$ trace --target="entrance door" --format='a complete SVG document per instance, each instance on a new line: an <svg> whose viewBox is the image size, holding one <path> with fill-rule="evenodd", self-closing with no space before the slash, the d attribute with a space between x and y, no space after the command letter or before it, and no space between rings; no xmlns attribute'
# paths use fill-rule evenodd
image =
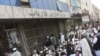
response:
<svg viewBox="0 0 100 56"><path fill-rule="evenodd" d="M0 27L0 56L5 56L3 54L6 52L8 52L12 50L12 48L16 47L18 50L22 52L22 46L20 41L21 41L18 35L18 32L17 27L11 27L14 25L5 25L5 27Z"/></svg>
<svg viewBox="0 0 100 56"><path fill-rule="evenodd" d="M21 49L21 43L18 36L17 31L16 29L7 29L6 32L8 40L9 45L9 49L10 47L11 49L15 47L19 49L20 51Z"/></svg>
<svg viewBox="0 0 100 56"><path fill-rule="evenodd" d="M5 29L8 40L9 45L8 45L10 49L11 47L11 49L15 47L16 48L20 51L22 51L22 48L21 41L20 37L18 33L19 33L18 26L13 24L7 24L9 25L5 25Z"/></svg>

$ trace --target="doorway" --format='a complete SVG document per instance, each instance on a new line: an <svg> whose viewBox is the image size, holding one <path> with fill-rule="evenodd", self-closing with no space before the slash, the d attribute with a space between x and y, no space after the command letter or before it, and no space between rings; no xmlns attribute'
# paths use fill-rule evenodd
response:
<svg viewBox="0 0 100 56"><path fill-rule="evenodd" d="M4 56L4 53L7 52L11 51L13 48L17 48L18 50L22 52L22 48L21 41L20 37L18 33L19 33L17 25L12 24L8 24L6 25L2 25L4 26L0 27L0 56Z"/></svg>

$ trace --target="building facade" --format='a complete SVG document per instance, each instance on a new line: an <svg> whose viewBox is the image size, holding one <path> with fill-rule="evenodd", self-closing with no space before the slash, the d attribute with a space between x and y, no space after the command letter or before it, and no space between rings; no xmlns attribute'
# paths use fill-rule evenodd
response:
<svg viewBox="0 0 100 56"><path fill-rule="evenodd" d="M89 19L90 21L94 12L93 11L92 5L90 0L0 0L0 43L2 47L0 47L0 48L4 51L0 52L1 54L7 50L14 47L18 47L18 48L23 54L23 56L29 56L29 55L33 50L38 48L39 47L43 46L46 36L49 35L54 34L55 37L59 37L58 36L60 32L64 34L66 34L66 31L65 31L68 25L74 25L81 24L81 22L89 22ZM55 18L57 19L54 19Z"/></svg>
<svg viewBox="0 0 100 56"><path fill-rule="evenodd" d="M23 56L29 56L31 52L35 49L42 47L44 44L46 36L49 35L54 34L55 37L59 37L58 36L60 32L64 34L65 32L65 20L71 18L69 10L67 3L62 0L1 0L0 3L0 37L1 35L0 40L0 45L1 43L0 48L2 49L2 53L0 50L0 54L4 54L3 53L11 48L16 47L23 53ZM53 18L57 18L58 19L53 19ZM65 19L62 19L63 18Z"/></svg>
<svg viewBox="0 0 100 56"><path fill-rule="evenodd" d="M99 21L100 15L100 10L94 5L93 4L93 9L94 11L93 16L95 19L95 21Z"/></svg>
<svg viewBox="0 0 100 56"><path fill-rule="evenodd" d="M92 5L91 0L66 0L69 2L70 12L72 17L70 18L77 19L82 22L85 23L89 22L94 19L92 16L92 15L94 12Z"/></svg>

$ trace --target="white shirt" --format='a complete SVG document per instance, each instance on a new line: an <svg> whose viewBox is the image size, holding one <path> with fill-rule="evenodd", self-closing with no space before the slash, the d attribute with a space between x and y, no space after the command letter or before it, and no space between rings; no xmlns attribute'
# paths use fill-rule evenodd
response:
<svg viewBox="0 0 100 56"><path fill-rule="evenodd" d="M65 37L62 33L61 37L60 42L61 40L61 43L65 42Z"/></svg>
<svg viewBox="0 0 100 56"><path fill-rule="evenodd" d="M69 56L76 56L76 54L72 54ZM78 55L81 56L82 56L82 54Z"/></svg>
<svg viewBox="0 0 100 56"><path fill-rule="evenodd" d="M48 54L45 56L53 56L49 54Z"/></svg>
<svg viewBox="0 0 100 56"><path fill-rule="evenodd" d="M87 38L82 38L84 39L80 40L79 45L74 49L78 49L76 48L81 47L82 49L82 55L85 56L93 56L89 45L86 39ZM85 49L85 47L86 47L86 48Z"/></svg>
<svg viewBox="0 0 100 56"><path fill-rule="evenodd" d="M40 56L38 54L34 54L31 56Z"/></svg>
<svg viewBox="0 0 100 56"><path fill-rule="evenodd" d="M83 31L82 29L81 35L85 34L86 32L85 28Z"/></svg>
<svg viewBox="0 0 100 56"><path fill-rule="evenodd" d="M12 56L22 56L21 52L17 51L15 51L15 52L10 55Z"/></svg>
<svg viewBox="0 0 100 56"><path fill-rule="evenodd" d="M98 39L96 38L98 37L94 37L93 42L93 44L96 44Z"/></svg>
<svg viewBox="0 0 100 56"><path fill-rule="evenodd" d="M93 28L93 30L95 33L99 33L98 32L96 28Z"/></svg>
<svg viewBox="0 0 100 56"><path fill-rule="evenodd" d="M69 33L72 35L76 34L72 31Z"/></svg>

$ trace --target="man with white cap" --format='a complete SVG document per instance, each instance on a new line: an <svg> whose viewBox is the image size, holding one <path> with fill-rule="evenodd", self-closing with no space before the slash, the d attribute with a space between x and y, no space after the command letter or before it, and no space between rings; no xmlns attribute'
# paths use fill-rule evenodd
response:
<svg viewBox="0 0 100 56"><path fill-rule="evenodd" d="M21 52L18 51L17 48L13 48L13 54L12 52L11 56L22 56Z"/></svg>
<svg viewBox="0 0 100 56"><path fill-rule="evenodd" d="M52 56L52 52L53 51L49 50L46 52L46 56Z"/></svg>
<svg viewBox="0 0 100 56"><path fill-rule="evenodd" d="M33 55L31 56L40 56L38 55L36 50L33 50Z"/></svg>
<svg viewBox="0 0 100 56"><path fill-rule="evenodd" d="M71 54L70 56L82 56L81 51L82 51L81 48L77 48L75 51L75 54Z"/></svg>

